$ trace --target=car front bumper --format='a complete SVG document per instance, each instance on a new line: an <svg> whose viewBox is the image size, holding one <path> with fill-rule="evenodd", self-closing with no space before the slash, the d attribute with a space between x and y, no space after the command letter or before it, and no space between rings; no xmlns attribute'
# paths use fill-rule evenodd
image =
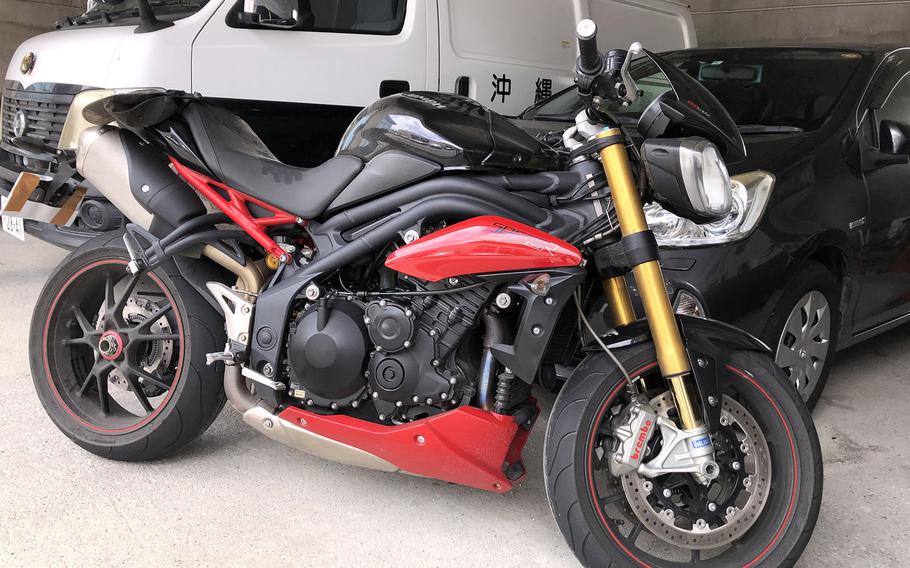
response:
<svg viewBox="0 0 910 568"><path fill-rule="evenodd" d="M734 325L758 337L762 337L773 310L787 281L793 258L778 245L761 232L756 232L745 240L726 245L684 248L662 248L660 252L661 263L671 300L675 304L681 291L689 292L705 309L702 315Z"/></svg>

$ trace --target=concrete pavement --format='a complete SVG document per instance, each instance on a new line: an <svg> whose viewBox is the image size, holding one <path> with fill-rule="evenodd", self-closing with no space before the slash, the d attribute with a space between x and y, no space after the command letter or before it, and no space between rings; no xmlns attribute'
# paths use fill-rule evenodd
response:
<svg viewBox="0 0 910 568"><path fill-rule="evenodd" d="M577 566L550 516L541 476L543 427L536 428L525 453L530 475L515 491L503 497L426 479L368 471L326 462L278 445L248 428L229 406L199 440L175 458L153 463L133 464L107 461L79 449L53 426L34 395L27 359L28 328L34 301L49 273L65 254L34 239L24 244L0 234L0 566L268 566L529 567ZM799 566L809 568L906 567L910 544L906 512L910 507L910 423L910 328L902 328L841 354L816 414L825 457L826 487L819 526ZM540 392L547 407L553 398Z"/></svg>

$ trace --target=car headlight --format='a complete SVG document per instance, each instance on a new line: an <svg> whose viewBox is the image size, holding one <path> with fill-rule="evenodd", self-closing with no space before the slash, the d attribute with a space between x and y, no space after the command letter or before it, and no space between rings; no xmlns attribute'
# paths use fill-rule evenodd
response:
<svg viewBox="0 0 910 568"><path fill-rule="evenodd" d="M700 137L676 139L649 139L642 144L642 153L654 199L666 209L682 217L700 223L712 222L729 214L732 206L730 178L721 154L715 145Z"/></svg>
<svg viewBox="0 0 910 568"><path fill-rule="evenodd" d="M674 214L657 203L652 203L645 206L646 219L660 246L672 247L690 247L729 243L746 238L755 229L763 215L775 183L775 178L772 174L762 171L756 171L734 176L731 180L731 193L732 201L730 213L722 218L713 222L700 225Z"/></svg>

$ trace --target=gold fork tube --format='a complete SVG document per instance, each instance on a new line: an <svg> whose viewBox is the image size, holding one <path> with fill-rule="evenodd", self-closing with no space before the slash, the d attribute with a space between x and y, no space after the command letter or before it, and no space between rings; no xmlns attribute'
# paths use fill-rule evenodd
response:
<svg viewBox="0 0 910 568"><path fill-rule="evenodd" d="M604 279L602 282L603 291L607 300L613 326L618 328L627 326L637 319L634 310L625 280L623 276L617 276Z"/></svg>
<svg viewBox="0 0 910 568"><path fill-rule="evenodd" d="M697 403L689 385L691 368L674 313L670 304L659 262L655 260L633 267L633 274L640 293L653 338L661 372L670 382L683 428L694 429L702 424L698 411ZM614 144L600 151L600 155L607 178L622 233L625 236L648 230L647 223L638 189L634 180L626 149L623 144ZM597 138L611 137L623 134L619 128L613 128L600 133Z"/></svg>

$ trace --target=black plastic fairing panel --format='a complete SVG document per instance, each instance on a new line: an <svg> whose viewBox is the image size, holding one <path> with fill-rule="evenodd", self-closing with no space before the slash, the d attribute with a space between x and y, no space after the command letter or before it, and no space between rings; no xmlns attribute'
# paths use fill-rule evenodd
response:
<svg viewBox="0 0 910 568"><path fill-rule="evenodd" d="M161 89L145 89L137 91L112 95L89 104L83 110L83 117L92 124L100 126L116 122L122 127L130 129L148 128L171 118L178 114L193 96L180 91L168 91Z"/></svg>
<svg viewBox="0 0 910 568"><path fill-rule="evenodd" d="M513 344L495 344L490 347L496 360L508 368L517 376L529 384L534 382L563 309L575 290L583 283L587 276L587 272L583 267L542 270L537 272L550 275L550 289L546 296L537 296L521 280L532 273L495 274L496 279L508 278L518 282L509 286L508 291L522 299L521 313Z"/></svg>
<svg viewBox="0 0 910 568"><path fill-rule="evenodd" d="M363 169L343 190L328 207L327 212L331 214L335 211L428 177L441 170L441 166L434 162L399 151L391 150L378 155L368 162Z"/></svg>

